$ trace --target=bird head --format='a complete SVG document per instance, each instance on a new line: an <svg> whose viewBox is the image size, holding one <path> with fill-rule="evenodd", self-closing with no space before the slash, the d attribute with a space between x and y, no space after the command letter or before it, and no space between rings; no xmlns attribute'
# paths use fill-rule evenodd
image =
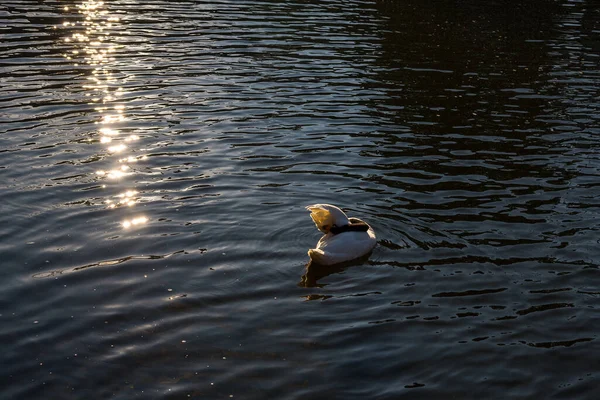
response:
<svg viewBox="0 0 600 400"><path fill-rule="evenodd" d="M333 225L334 226L342 226L350 224L348 218L342 210L335 206L327 204L314 204L305 208L311 212L310 216L319 230L325 234L329 233Z"/></svg>

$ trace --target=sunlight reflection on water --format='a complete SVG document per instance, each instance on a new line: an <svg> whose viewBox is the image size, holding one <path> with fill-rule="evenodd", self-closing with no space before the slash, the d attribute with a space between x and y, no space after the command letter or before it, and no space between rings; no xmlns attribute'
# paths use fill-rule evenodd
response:
<svg viewBox="0 0 600 400"><path fill-rule="evenodd" d="M118 68L114 54L117 48L113 43L112 37L116 34L121 34L125 32L123 26L119 26L120 18L110 15L103 2L90 0L78 5L79 13L84 19L76 23L65 21L63 27L74 26L80 24L85 27L85 33L77 32L72 34L63 40L67 43L72 43L76 46L81 46L64 55L69 60L83 56L83 62L93 68L92 76L88 77L89 84L83 86L88 92L85 96L91 98L90 105L102 104L93 109L100 114L100 119L93 124L102 126L97 130L100 136L99 143L106 146L105 150L111 155L119 155L112 168L104 169L96 171L96 176L101 179L120 181L136 174L130 165L146 157L130 155L133 150L126 144L141 139L136 133L123 136L123 131L131 130L127 127L126 105L119 101L125 95L118 76ZM104 202L110 210L122 206L132 207L139 201L141 197L135 188L131 188L118 195L119 200L108 199ZM126 217L121 223L123 229L146 224L149 220L146 216ZM112 187L102 186L109 191ZM65 6L65 12L70 9Z"/></svg>

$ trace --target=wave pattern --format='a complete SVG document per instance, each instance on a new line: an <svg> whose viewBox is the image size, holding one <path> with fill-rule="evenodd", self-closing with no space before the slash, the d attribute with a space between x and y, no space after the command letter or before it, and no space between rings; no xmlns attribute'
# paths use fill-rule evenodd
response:
<svg viewBox="0 0 600 400"><path fill-rule="evenodd" d="M517 2L508 6L500 1L424 4L410 0L294 1L255 0L185 1L55 1L7 0L0 5L0 216L1 257L0 338L5 345L0 371L6 398L174 398L314 399L483 398L595 398L598 369L599 219L600 76L598 69L600 14L588 1ZM319 238L302 206L321 202L335 203L372 224L380 242L367 262L325 270L305 270L306 252Z"/></svg>

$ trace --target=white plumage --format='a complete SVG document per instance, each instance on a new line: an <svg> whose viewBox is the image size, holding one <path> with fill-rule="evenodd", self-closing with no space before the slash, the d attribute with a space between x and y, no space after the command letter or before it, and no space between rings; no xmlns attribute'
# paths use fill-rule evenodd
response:
<svg viewBox="0 0 600 400"><path fill-rule="evenodd" d="M357 218L349 218L342 210L335 206L328 204L315 204L305 208L311 212L311 217L319 230L324 233L314 249L309 249L308 254L313 262L323 265L332 265L356 259L369 253L376 246L376 237L373 229L364 222Z"/></svg>

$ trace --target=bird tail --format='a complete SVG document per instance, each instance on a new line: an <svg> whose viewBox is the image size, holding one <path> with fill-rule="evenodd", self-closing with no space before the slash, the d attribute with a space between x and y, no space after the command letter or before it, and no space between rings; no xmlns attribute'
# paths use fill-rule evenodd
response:
<svg viewBox="0 0 600 400"><path fill-rule="evenodd" d="M322 250L318 249L309 249L308 252L310 259L318 264L322 264L323 263L324 253Z"/></svg>

